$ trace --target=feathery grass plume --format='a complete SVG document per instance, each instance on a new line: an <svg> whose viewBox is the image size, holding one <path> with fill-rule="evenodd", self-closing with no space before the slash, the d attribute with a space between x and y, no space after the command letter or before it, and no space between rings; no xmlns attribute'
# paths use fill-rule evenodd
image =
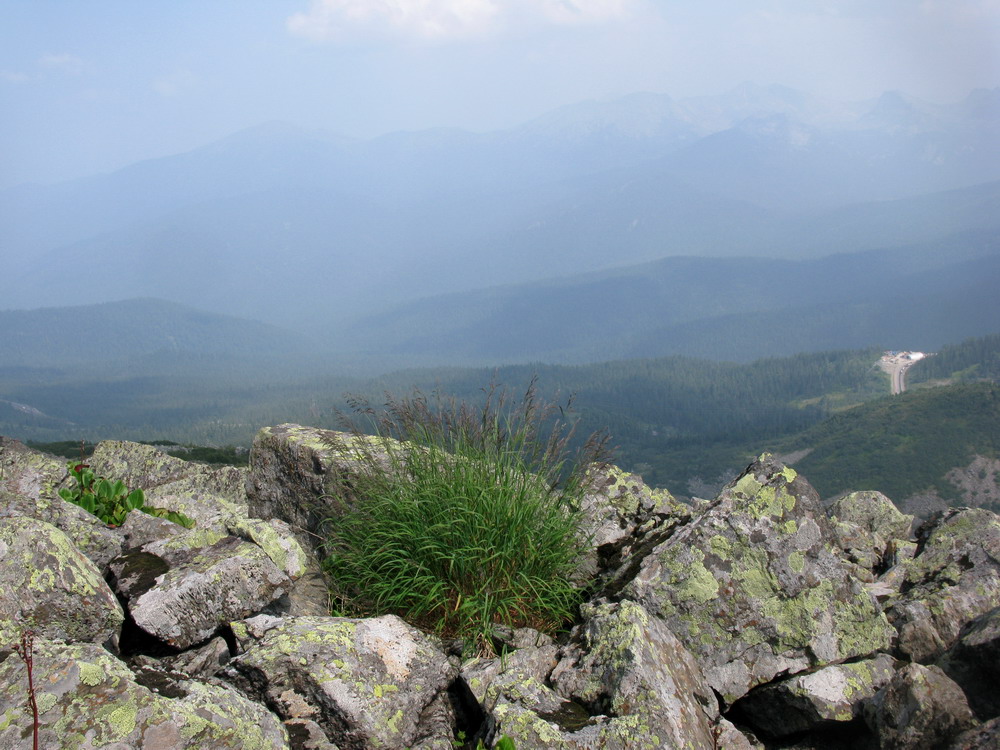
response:
<svg viewBox="0 0 1000 750"><path fill-rule="evenodd" d="M342 476L338 489L340 513L326 522L326 567L339 613L357 615L397 614L413 624L443 636L460 638L481 653L493 653L491 633L496 624L553 631L573 616L581 593L571 583L585 539L578 508L586 483L586 467L607 461L607 437L593 435L576 451L569 450L574 428L566 419L567 408L541 403L534 378L519 402L512 403L506 390L493 383L485 389L482 407L435 394L431 400L419 392L403 399L387 395L384 408L377 410L361 399L348 400L358 417L348 420L348 432L331 434L326 440L352 468Z"/></svg>

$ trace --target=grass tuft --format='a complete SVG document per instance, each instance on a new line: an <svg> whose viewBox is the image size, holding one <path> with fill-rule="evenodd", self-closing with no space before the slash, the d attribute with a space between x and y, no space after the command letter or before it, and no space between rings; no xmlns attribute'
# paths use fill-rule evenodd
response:
<svg viewBox="0 0 1000 750"><path fill-rule="evenodd" d="M587 466L604 461L606 440L594 436L575 452L568 450L574 431L565 419L566 409L539 403L533 380L519 402L511 403L506 391L494 384L485 389L481 408L438 396L430 400L418 392L407 398L388 397L383 409L375 410L366 401L351 402L365 429L351 418L348 432L328 438L330 446L352 457L355 467L339 488L343 513L328 520L325 567L333 582L333 595L340 613L365 616L392 613L441 636L460 638L479 653L493 653L491 634L496 624L553 631L573 616L581 594L572 581L585 540L578 509Z"/></svg>

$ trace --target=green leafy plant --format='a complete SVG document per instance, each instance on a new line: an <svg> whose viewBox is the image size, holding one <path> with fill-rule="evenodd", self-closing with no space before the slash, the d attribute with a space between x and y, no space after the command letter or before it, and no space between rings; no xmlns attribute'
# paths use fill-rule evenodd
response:
<svg viewBox="0 0 1000 750"><path fill-rule="evenodd" d="M130 492L122 481L112 481L102 477L97 477L89 465L81 462L71 461L68 465L69 474L77 481L74 487L59 489L59 495L65 500L81 507L99 518L106 524L113 526L120 526L124 523L129 512L135 510L166 519L187 528L193 528L195 521L181 513L146 505L143 491L139 488Z"/></svg>
<svg viewBox="0 0 1000 750"><path fill-rule="evenodd" d="M349 433L331 433L326 442L356 467L337 487L341 512L327 522L325 570L330 574L337 613L363 615L394 613L421 627L444 636L461 638L480 653L495 653L491 634L497 624L513 627L526 626L552 632L573 615L581 593L572 583L585 537L578 511L588 465L605 460L605 441L595 435L574 453L567 449L573 433L565 418L566 410L539 403L533 380L521 401L512 407L504 390L490 385L481 408L437 397L432 403L419 393L404 399L390 398L378 413L365 402L354 402L355 412L365 416L372 435L362 432L352 419Z"/></svg>

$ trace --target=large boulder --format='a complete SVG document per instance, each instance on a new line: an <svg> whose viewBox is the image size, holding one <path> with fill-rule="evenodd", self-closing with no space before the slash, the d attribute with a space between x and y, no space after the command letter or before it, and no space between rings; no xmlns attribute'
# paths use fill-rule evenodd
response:
<svg viewBox="0 0 1000 750"><path fill-rule="evenodd" d="M336 508L336 500L345 477L356 465L345 452L331 445L331 441L350 441L351 435L292 424L282 425L260 429L254 440L251 452L251 465L246 484L250 515L265 519L278 518L288 523L300 533L300 541L316 543L311 535Z"/></svg>
<svg viewBox="0 0 1000 750"><path fill-rule="evenodd" d="M907 658L922 663L932 662L954 643L965 625L1000 605L1000 516L983 509L953 509L929 519L918 531L918 551L916 556L905 564L905 576L901 583L901 595L886 612L899 632L898 651Z"/></svg>
<svg viewBox="0 0 1000 750"><path fill-rule="evenodd" d="M455 717L447 690L459 671L434 640L392 615L369 619L302 617L275 618L264 615L232 623L241 653L233 659L224 671L239 687L271 706L285 720L307 720L322 728L327 740L342 748L437 748L451 750Z"/></svg>
<svg viewBox="0 0 1000 750"><path fill-rule="evenodd" d="M1000 692L996 689L1000 682L1000 606L975 619L962 630L957 641L942 656L937 663L963 690L968 697L970 705L980 720L987 720L1000 716Z"/></svg>
<svg viewBox="0 0 1000 750"><path fill-rule="evenodd" d="M29 517L52 524L67 534L81 551L94 562L102 572L106 571L108 562L122 551L122 539L95 517L74 504L64 501L58 494L58 488L69 485L67 462L31 449L17 441L0 436L0 517Z"/></svg>
<svg viewBox="0 0 1000 750"><path fill-rule="evenodd" d="M897 663L890 655L880 654L874 658L846 664L831 665L818 670L760 686L752 691L733 706L735 711L763 735L776 738L828 728L835 725L851 722L860 717L864 701L873 697L894 675Z"/></svg>
<svg viewBox="0 0 1000 750"><path fill-rule="evenodd" d="M663 624L632 601L606 602L583 606L584 623L573 630L568 644L561 648L551 644L521 648L494 660L475 659L463 665L462 676L495 723L496 735L509 735L520 748L594 748L623 750L636 747L671 747L714 748L720 732L732 737L732 747L752 747L735 728L720 719L715 697L693 658Z"/></svg>
<svg viewBox="0 0 1000 750"><path fill-rule="evenodd" d="M976 721L961 689L939 667L910 664L895 673L892 678L864 707L865 719L877 736L880 748L887 750L932 750L947 747L958 734L973 727Z"/></svg>
<svg viewBox="0 0 1000 750"><path fill-rule="evenodd" d="M838 546L845 552L846 557L862 569L858 574L871 580L895 565L900 560L912 556L911 529L914 517L900 513L893 503L882 493L871 491L851 493L835 501L830 509Z"/></svg>
<svg viewBox="0 0 1000 750"><path fill-rule="evenodd" d="M287 733L279 720L262 705L252 702L236 691L222 686L182 680L172 684L169 697L139 683L128 667L94 644L69 644L36 637L31 651L34 692L39 714L39 747L84 750L109 747L115 750L185 748L201 750L281 750L289 747ZM19 750L32 745L32 713L28 705L28 674L24 660L13 651L0 651L0 750Z"/></svg>
<svg viewBox="0 0 1000 750"><path fill-rule="evenodd" d="M163 547L172 540L124 555L111 563L118 591L127 602L130 615L139 628L176 648L186 648L209 638L223 625L258 612L290 589L291 581L272 561L260 547L228 535L204 547L172 549Z"/></svg>
<svg viewBox="0 0 1000 750"><path fill-rule="evenodd" d="M117 638L124 619L122 608L94 563L80 552L63 532L54 526L31 518L2 518L0 522L0 644L16 643L23 630L32 630L40 636L69 641L88 641L100 643Z"/></svg>
<svg viewBox="0 0 1000 750"><path fill-rule="evenodd" d="M643 560L634 578L622 589L621 595L641 603L649 612L662 619L697 658L709 682L728 705L775 676L873 654L888 647L894 634L884 615L841 557L834 553L836 539L816 491L794 471L766 455L758 459L694 520L675 531Z"/></svg>
<svg viewBox="0 0 1000 750"><path fill-rule="evenodd" d="M565 698L586 707L591 715L607 717L600 727L600 746L625 748L642 746L677 747L714 749L713 726L719 715L716 698L693 657L659 619L652 617L633 601L585 606L582 612L585 622L571 632L571 641L549 678L556 692Z"/></svg>

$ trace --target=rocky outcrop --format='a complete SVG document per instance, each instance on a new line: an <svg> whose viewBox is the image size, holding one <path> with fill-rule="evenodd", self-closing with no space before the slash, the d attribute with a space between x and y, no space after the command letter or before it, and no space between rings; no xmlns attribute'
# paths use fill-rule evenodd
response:
<svg viewBox="0 0 1000 750"><path fill-rule="evenodd" d="M996 746L997 613L1000 609L1000 518L982 509L952 511L930 520L911 538L910 522L880 493L849 494L826 510L807 481L769 456L759 458L713 500L690 508L615 467L595 468L580 510L589 545L581 549L581 606L576 620L556 636L498 627L492 637L500 657L473 656L390 615L355 618L332 617L314 542L322 520L344 510L330 498L359 468L348 436L292 425L263 429L254 446L250 469L211 468L171 458L146 445L101 443L90 462L98 473L144 490L149 504L182 512L198 522L192 530L134 511L120 528L109 528L58 497L66 464L0 438L0 748L25 747L33 738L28 661L42 747L358 749L488 747L505 735L521 750L533 748L852 748L983 748ZM24 652L24 631L33 632L33 646Z"/></svg>
<svg viewBox="0 0 1000 750"><path fill-rule="evenodd" d="M953 509L932 517L918 529L918 545L916 557L904 564L899 597L886 612L899 633L897 650L907 658L924 663L933 661L955 642L962 628L971 621L1000 605L1000 517L983 509Z"/></svg>
<svg viewBox="0 0 1000 750"><path fill-rule="evenodd" d="M888 648L894 632L871 597L836 551L834 532L814 489L792 470L764 457L724 489L717 500L652 551L621 595L636 601L664 621L698 659L711 686L730 704L773 677L868 655Z"/></svg>

